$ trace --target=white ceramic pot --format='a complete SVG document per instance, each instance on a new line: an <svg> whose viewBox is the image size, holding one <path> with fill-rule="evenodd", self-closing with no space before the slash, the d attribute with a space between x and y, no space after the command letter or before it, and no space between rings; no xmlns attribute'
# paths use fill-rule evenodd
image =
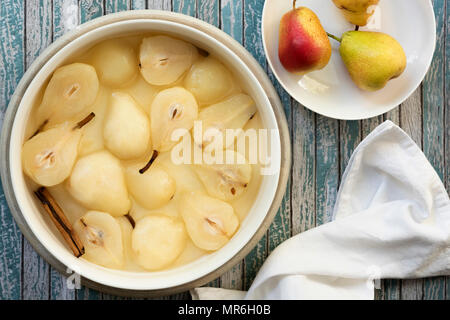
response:
<svg viewBox="0 0 450 320"><path fill-rule="evenodd" d="M159 11L134 11L105 16L83 25L55 42L37 59L24 76L12 98L5 118L1 142L1 170L3 186L11 211L24 234L37 251L51 264L61 272L67 273L67 267L80 274L85 285L107 292L124 295L143 296L169 294L203 284L217 277L245 256L257 242L266 230L278 208L285 190L290 164L290 150L289 135L283 110L278 97L269 80L257 63L245 49L217 28L193 18L178 14ZM165 271L153 272L131 272L108 269L75 257L67 247L26 184L21 164L21 150L24 139L25 127L34 101L40 89L56 68L64 64L69 59L102 40L116 36L146 32L172 35L190 42L220 58L242 81L245 89L255 100L265 127L279 130L271 151L271 159L276 170L276 174L264 176L257 199L238 231L223 248L186 265Z"/></svg>

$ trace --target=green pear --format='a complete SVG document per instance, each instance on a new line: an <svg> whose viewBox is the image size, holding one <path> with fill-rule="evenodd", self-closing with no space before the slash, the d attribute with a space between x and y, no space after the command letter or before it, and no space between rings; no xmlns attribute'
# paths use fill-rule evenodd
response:
<svg viewBox="0 0 450 320"><path fill-rule="evenodd" d="M389 80L399 77L406 68L406 56L401 44L389 35L379 32L357 31L350 31L343 34L339 51L345 65L349 72L352 79L359 88L369 91L374 91L382 89L386 85Z"/></svg>

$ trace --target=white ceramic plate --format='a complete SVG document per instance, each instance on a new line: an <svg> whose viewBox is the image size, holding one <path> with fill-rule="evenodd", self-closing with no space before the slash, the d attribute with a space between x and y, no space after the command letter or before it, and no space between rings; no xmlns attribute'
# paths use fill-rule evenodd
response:
<svg viewBox="0 0 450 320"><path fill-rule="evenodd" d="M370 118L387 112L400 104L409 97L422 81L431 63L434 51L436 38L436 27L433 9L430 0L381 0L367 26L359 29L384 32L392 36L400 42L404 49L407 57L407 68L399 78L389 81L386 87L376 92L366 92L359 89L352 81L339 55L339 43L331 39L333 51L330 62L324 69L300 76L289 73L282 66L278 57L278 34L280 18L292 8L292 0L266 0L263 11L262 30L264 47L269 64L280 83L291 96L306 107L318 113L332 118L349 120ZM297 0L296 7L305 6L313 10L319 18L325 30L340 37L345 32L354 29L354 25L349 24L331 0Z"/></svg>

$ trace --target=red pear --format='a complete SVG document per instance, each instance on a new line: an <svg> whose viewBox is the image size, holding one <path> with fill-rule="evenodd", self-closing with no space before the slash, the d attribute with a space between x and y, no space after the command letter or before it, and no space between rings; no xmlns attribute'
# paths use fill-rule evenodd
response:
<svg viewBox="0 0 450 320"><path fill-rule="evenodd" d="M329 62L331 55L331 45L327 35L320 22L316 14L308 8L304 7L295 8L295 0L293 2L293 9L285 14L281 19L279 31L279 43L278 52L280 61L287 71L297 74L303 74L324 68Z"/></svg>

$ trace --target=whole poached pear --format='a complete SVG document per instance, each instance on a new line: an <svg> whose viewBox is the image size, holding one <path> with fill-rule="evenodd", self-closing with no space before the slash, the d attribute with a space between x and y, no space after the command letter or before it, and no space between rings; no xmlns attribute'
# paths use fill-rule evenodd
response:
<svg viewBox="0 0 450 320"><path fill-rule="evenodd" d="M372 15L374 11L369 8L378 4L380 0L333 0L334 4L340 9L347 21L353 24L360 26L364 26L367 24L368 20Z"/></svg>
<svg viewBox="0 0 450 320"><path fill-rule="evenodd" d="M388 35L380 32L358 31L350 31L343 34L339 51L343 61L352 79L359 88L369 91L374 91L382 89L386 85L389 80L396 78L402 74L406 67L407 59L404 51L401 45L395 39Z"/></svg>
<svg viewBox="0 0 450 320"><path fill-rule="evenodd" d="M324 68L329 62L331 55L331 45L326 33L321 24L320 21L314 12L308 8L304 7L295 8L295 0L293 2L293 9L285 14L280 21L279 36L279 43L278 52L280 61L284 68L289 72L301 75L312 71Z"/></svg>

